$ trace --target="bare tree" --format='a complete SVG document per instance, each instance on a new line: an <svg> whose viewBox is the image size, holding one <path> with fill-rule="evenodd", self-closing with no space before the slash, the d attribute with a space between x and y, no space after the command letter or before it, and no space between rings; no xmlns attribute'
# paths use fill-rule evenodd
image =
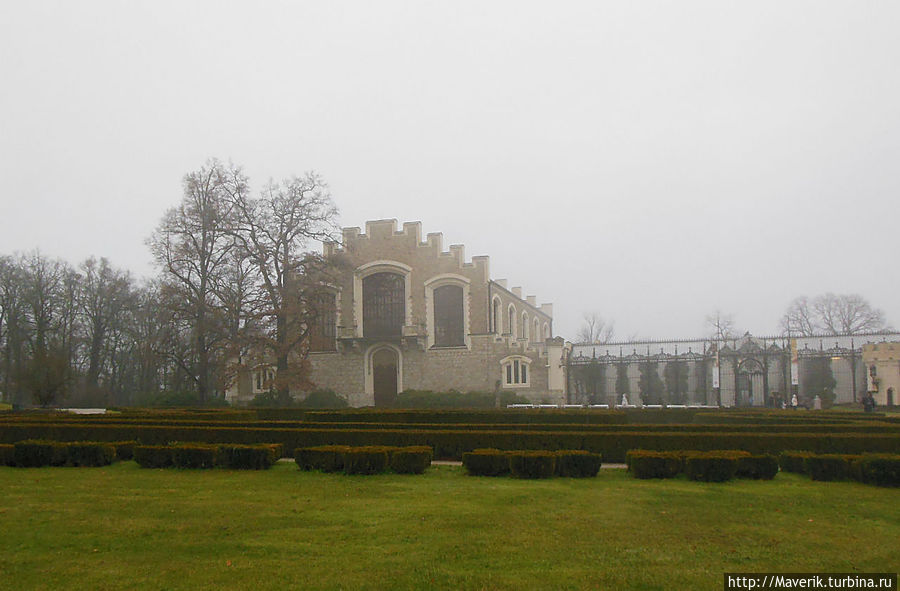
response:
<svg viewBox="0 0 900 591"><path fill-rule="evenodd" d="M723 313L720 309L716 309L712 314L706 316L705 321L709 332L709 336L717 341L722 341L735 338L736 334L735 326L734 315L729 313Z"/></svg>
<svg viewBox="0 0 900 591"><path fill-rule="evenodd" d="M92 257L82 263L83 278L79 302L79 310L83 321L87 348L87 366L85 378L87 390L96 390L99 386L99 377L106 360L106 356L111 353L108 341L111 332L120 330L126 308L131 302L131 278L127 272L113 269L106 258L102 258L98 261Z"/></svg>
<svg viewBox="0 0 900 591"><path fill-rule="evenodd" d="M303 346L309 335L309 315L314 307L315 298L311 297L327 268L326 260L305 250L312 241L335 240L337 210L322 179L312 172L302 177L293 177L278 184L270 182L256 200L249 196L245 184L231 183L235 191L232 196L236 222L232 233L241 243L249 259L256 266L264 307L261 314L268 322L258 334L261 340L257 344L276 360L276 386L280 394L289 394L292 386L308 387Z"/></svg>
<svg viewBox="0 0 900 591"><path fill-rule="evenodd" d="M583 322L577 334L578 341L582 343L599 344L603 344L611 342L614 336L614 323L605 321L601 315L595 311L583 313Z"/></svg>
<svg viewBox="0 0 900 591"><path fill-rule="evenodd" d="M781 329L788 335L809 336L817 333L816 319L813 310L810 309L810 305L807 297L801 296L793 300L788 307L781 321Z"/></svg>
<svg viewBox="0 0 900 591"><path fill-rule="evenodd" d="M872 307L867 300L857 294L839 294L827 293L817 297L810 302L806 296L796 298L792 301L782 318L781 326L785 333L806 336L822 333L834 335L848 333L885 330L889 327L883 312Z"/></svg>
<svg viewBox="0 0 900 591"><path fill-rule="evenodd" d="M222 335L221 319L218 315L218 303L215 289L220 276L227 265L234 241L228 233L230 226L230 201L227 197L235 192L232 183L246 183L245 179L238 168L227 167L214 159L199 170L186 175L184 179L184 195L180 204L168 211L148 242L154 257L164 273L168 290L169 300L180 319L188 322L191 335L191 347L189 356L179 354L172 357L194 381L200 402L204 403L212 393L213 383L212 372Z"/></svg>
<svg viewBox="0 0 900 591"><path fill-rule="evenodd" d="M0 342L3 348L2 359L2 394L7 402L18 401L19 397L14 395L13 390L18 388L14 377L22 371L22 364L25 358L25 331L26 325L24 295L24 279L20 261L9 256L5 256L0 259Z"/></svg>
<svg viewBox="0 0 900 591"><path fill-rule="evenodd" d="M857 294L836 295L832 293L827 293L815 299L814 308L824 331L830 334L844 334L853 332L882 330L887 328L887 322L882 311L874 308L861 296Z"/></svg>

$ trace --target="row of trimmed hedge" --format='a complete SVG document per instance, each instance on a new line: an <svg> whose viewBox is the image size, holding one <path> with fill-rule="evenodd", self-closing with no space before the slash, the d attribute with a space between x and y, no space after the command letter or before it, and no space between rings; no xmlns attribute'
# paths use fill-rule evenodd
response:
<svg viewBox="0 0 900 591"><path fill-rule="evenodd" d="M709 451L683 450L662 452L649 450L632 450L627 453L628 470L638 479L663 478L672 478L683 472L689 479L710 482L724 482L736 477L769 480L777 474L779 467L777 457L769 454L754 454L741 450L723 450Z"/></svg>
<svg viewBox="0 0 900 591"><path fill-rule="evenodd" d="M448 425L441 423L319 422L287 421L250 421L237 424L233 421L212 421L153 419L139 420L111 419L100 421L92 419L88 420L75 417L61 417L55 421L0 421L0 430L9 425L33 424L37 429L52 425L83 426L114 426L124 428L139 426L170 427L235 428L261 429L268 428L293 429L410 430L416 430L521 431L590 432L684 432L689 433L720 432L726 429L722 425L706 424L648 424L644 425L594 424L589 425L542 423L517 424L513 423L477 423ZM760 431L786 433L900 433L900 427L894 424L879 421L866 423L840 424L801 424L797 423L747 424L735 424L727 427L727 432L753 432Z"/></svg>
<svg viewBox="0 0 900 591"><path fill-rule="evenodd" d="M87 467L108 466L114 461L131 459L134 441L105 443L101 442L62 442L43 440L25 440L10 444L0 445L0 466L29 467L58 466Z"/></svg>
<svg viewBox="0 0 900 591"><path fill-rule="evenodd" d="M336 445L299 448L294 451L295 462L301 470L309 471L316 470L327 472L342 472L349 474L371 475L390 471L400 474L422 474L431 464L433 457L433 448L426 446L409 446L405 447L383 446L361 446L357 447Z"/></svg>
<svg viewBox="0 0 900 591"><path fill-rule="evenodd" d="M219 467L230 469L249 469L258 470L271 468L281 455L281 444L263 444L247 445L235 444L215 445L199 443L181 443L168 445L139 445L134 447L134 459L142 468L163 468L208 469Z"/></svg>
<svg viewBox="0 0 900 591"><path fill-rule="evenodd" d="M471 476L502 476L510 474L514 477L531 479L538 478L549 478L553 476L572 477L595 477L601 466L601 455L581 450L536 451L530 450L520 450L504 451L496 449L478 449L463 454L462 459L463 465Z"/></svg>
<svg viewBox="0 0 900 591"><path fill-rule="evenodd" d="M817 454L801 451L786 451L779 456L779 463L783 471L809 475L811 479L821 481L853 480L867 484L874 484L880 486L900 486L900 455L894 454Z"/></svg>
<svg viewBox="0 0 900 591"><path fill-rule="evenodd" d="M146 445L161 445L173 441L187 441L222 444L231 443L249 444L273 442L280 443L287 449L325 445L385 445L402 447L414 445L425 445L433 448L435 457L443 459L461 459L463 453L474 449L537 450L578 449L599 453L609 462L623 462L627 451L634 449L673 450L691 449L704 450L741 449L756 454L775 454L787 450L804 450L819 453L900 453L900 433L827 433L709 432L670 432L622 431L618 432L578 431L461 430L377 429L303 429L216 427L185 427L49 424L5 424L0 431L0 442L12 442L27 439L43 439L59 441L111 441L135 439Z"/></svg>

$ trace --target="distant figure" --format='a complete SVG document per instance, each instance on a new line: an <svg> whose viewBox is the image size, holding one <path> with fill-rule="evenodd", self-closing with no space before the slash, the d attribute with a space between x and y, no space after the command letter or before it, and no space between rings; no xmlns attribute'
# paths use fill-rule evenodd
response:
<svg viewBox="0 0 900 591"><path fill-rule="evenodd" d="M821 399L819 395L816 395L813 400L813 409L816 410L821 410L822 406Z"/></svg>
<svg viewBox="0 0 900 591"><path fill-rule="evenodd" d="M872 393L868 393L863 399L864 412L872 412L876 404Z"/></svg>
<svg viewBox="0 0 900 591"><path fill-rule="evenodd" d="M628 402L626 394L623 394L622 399L622 406L628 406Z"/></svg>
<svg viewBox="0 0 900 591"><path fill-rule="evenodd" d="M793 394L791 400L791 406L793 410L796 410L798 406L798 399L796 394Z"/></svg>

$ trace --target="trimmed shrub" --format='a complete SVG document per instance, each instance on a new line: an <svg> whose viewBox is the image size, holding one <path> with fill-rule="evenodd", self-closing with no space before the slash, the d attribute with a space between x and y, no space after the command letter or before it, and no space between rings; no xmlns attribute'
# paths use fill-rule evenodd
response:
<svg viewBox="0 0 900 591"><path fill-rule="evenodd" d="M782 471L802 474L806 474L805 460L815 454L807 451L785 451L780 453L778 457L779 465Z"/></svg>
<svg viewBox="0 0 900 591"><path fill-rule="evenodd" d="M689 452L685 454L684 470L689 479L710 482L723 482L733 479L737 471L739 461L743 456L732 451L712 451L708 452Z"/></svg>
<svg viewBox="0 0 900 591"><path fill-rule="evenodd" d="M134 459L141 468L167 468L173 465L172 449L168 446L150 446L138 445L133 448Z"/></svg>
<svg viewBox="0 0 900 591"><path fill-rule="evenodd" d="M582 450L561 450L557 452L557 475L564 477L595 477L601 466L601 455Z"/></svg>
<svg viewBox="0 0 900 591"><path fill-rule="evenodd" d="M252 427L209 425L183 425L97 422L84 419L65 422L45 421L0 421L0 443L13 443L27 439L44 439L58 441L114 441L137 439L146 445L159 445L174 441L182 441L225 444L283 443L287 449L325 445L389 445L396 446L427 445L433 447L435 459L460 459L463 453L474 449L541 450L580 449L602 454L605 462L623 462L628 449L689 450L743 449L755 454L776 454L785 450L802 450L817 453L859 454L864 453L900 454L900 431L872 433L846 433L829 431L827 436L810 432L768 432L761 426L752 431L688 431L682 426L673 426L671 431L658 431L656 427L632 427L631 431L605 430L589 425L583 430L573 430L571 424L551 431L547 426L558 418L567 417L564 411L545 411L534 409L531 425L542 425L541 430L530 428L499 429L483 423L489 416L482 417L482 427L473 428L477 411L459 412L460 418L473 419L466 424L448 425L440 429L435 426L383 425L349 428L342 424L331 429L322 426L302 427L272 423ZM411 420L422 421L422 416L406 416L416 411L394 411ZM513 422L514 414L494 413L506 423ZM591 413L581 412L572 416L584 420L596 418ZM365 421L365 412L359 411L352 416ZM377 414L368 420L381 420L382 416ZM307 411L311 415L329 415ZM321 423L321 416L311 418Z"/></svg>
<svg viewBox="0 0 900 591"><path fill-rule="evenodd" d="M194 444L180 444L171 447L172 459L173 467L184 469L209 469L215 467L217 454L218 450L217 446Z"/></svg>
<svg viewBox="0 0 900 591"><path fill-rule="evenodd" d="M14 445L10 444L0 444L0 466L15 466Z"/></svg>
<svg viewBox="0 0 900 591"><path fill-rule="evenodd" d="M678 452L673 452L642 450L632 450L627 453L628 468L636 478L642 479L659 478L673 478L681 471L683 464L682 454Z"/></svg>
<svg viewBox="0 0 900 591"><path fill-rule="evenodd" d="M118 441L110 443L115 447L116 456L116 460L123 461L128 461L133 459L134 455L134 447L139 443L136 441L130 440L132 441Z"/></svg>
<svg viewBox="0 0 900 591"><path fill-rule="evenodd" d="M532 479L549 478L555 475L556 467L557 453L550 451L515 451L509 453L509 458L510 472L514 477Z"/></svg>
<svg viewBox="0 0 900 591"><path fill-rule="evenodd" d="M116 458L116 448L110 444L94 442L75 442L66 444L67 452L67 465L82 467L97 467L110 465Z"/></svg>
<svg viewBox="0 0 900 591"><path fill-rule="evenodd" d="M864 483L885 486L895 487L900 486L900 455L874 454L866 454L854 462L859 468L859 480Z"/></svg>
<svg viewBox="0 0 900 591"><path fill-rule="evenodd" d="M328 389L320 389L310 392L306 398L298 406L309 409L334 409L347 408L348 404L347 400L332 390Z"/></svg>
<svg viewBox="0 0 900 591"><path fill-rule="evenodd" d="M462 462L468 473L475 476L501 476L510 473L510 462L508 452L501 451L496 449L477 449L471 452L462 453Z"/></svg>
<svg viewBox="0 0 900 591"><path fill-rule="evenodd" d="M294 453L295 461L300 469L305 470L319 470L325 472L337 472L343 470L344 466L344 455L351 448L343 445L328 445L324 446L320 446L301 448L296 449Z"/></svg>
<svg viewBox="0 0 900 591"><path fill-rule="evenodd" d="M361 447L351 447L344 454L344 473L354 475L369 475L381 473L387 471L390 459L390 454L395 450L387 446L363 446Z"/></svg>
<svg viewBox="0 0 900 591"><path fill-rule="evenodd" d="M65 444L60 442L39 440L26 440L14 444L14 460L16 466L23 467L64 466L68 459Z"/></svg>
<svg viewBox="0 0 900 591"><path fill-rule="evenodd" d="M769 480L773 479L778 472L779 468L778 460L774 455L766 454L760 455L751 455L739 457L738 461L736 477L743 478Z"/></svg>
<svg viewBox="0 0 900 591"><path fill-rule="evenodd" d="M259 445L219 445L216 461L219 466L230 469L251 469L255 470L268 469L277 461L279 455L276 446L261 444Z"/></svg>
<svg viewBox="0 0 900 591"><path fill-rule="evenodd" d="M850 464L852 460L860 459L860 456L856 456L835 454L823 454L819 455L813 455L805 459L805 468L807 472L813 480L822 481L848 480L850 476Z"/></svg>
<svg viewBox="0 0 900 591"><path fill-rule="evenodd" d="M396 449L391 455L390 460L390 467L393 472L400 474L422 474L431 465L433 454L432 448L427 446L410 446Z"/></svg>

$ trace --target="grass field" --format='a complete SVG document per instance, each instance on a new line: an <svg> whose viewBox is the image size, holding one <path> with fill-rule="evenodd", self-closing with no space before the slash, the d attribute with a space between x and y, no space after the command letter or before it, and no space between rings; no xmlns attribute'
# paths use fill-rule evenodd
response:
<svg viewBox="0 0 900 591"><path fill-rule="evenodd" d="M622 469L604 469L595 479L530 481L466 476L459 466L432 466L424 476L389 475L361 477L301 472L286 462L264 472L145 470L127 461L108 468L0 468L0 585L5 589L722 589L722 572L897 571L900 516L898 491L850 483L817 483L795 475L779 474L773 482L737 481L721 484L634 480Z"/></svg>

